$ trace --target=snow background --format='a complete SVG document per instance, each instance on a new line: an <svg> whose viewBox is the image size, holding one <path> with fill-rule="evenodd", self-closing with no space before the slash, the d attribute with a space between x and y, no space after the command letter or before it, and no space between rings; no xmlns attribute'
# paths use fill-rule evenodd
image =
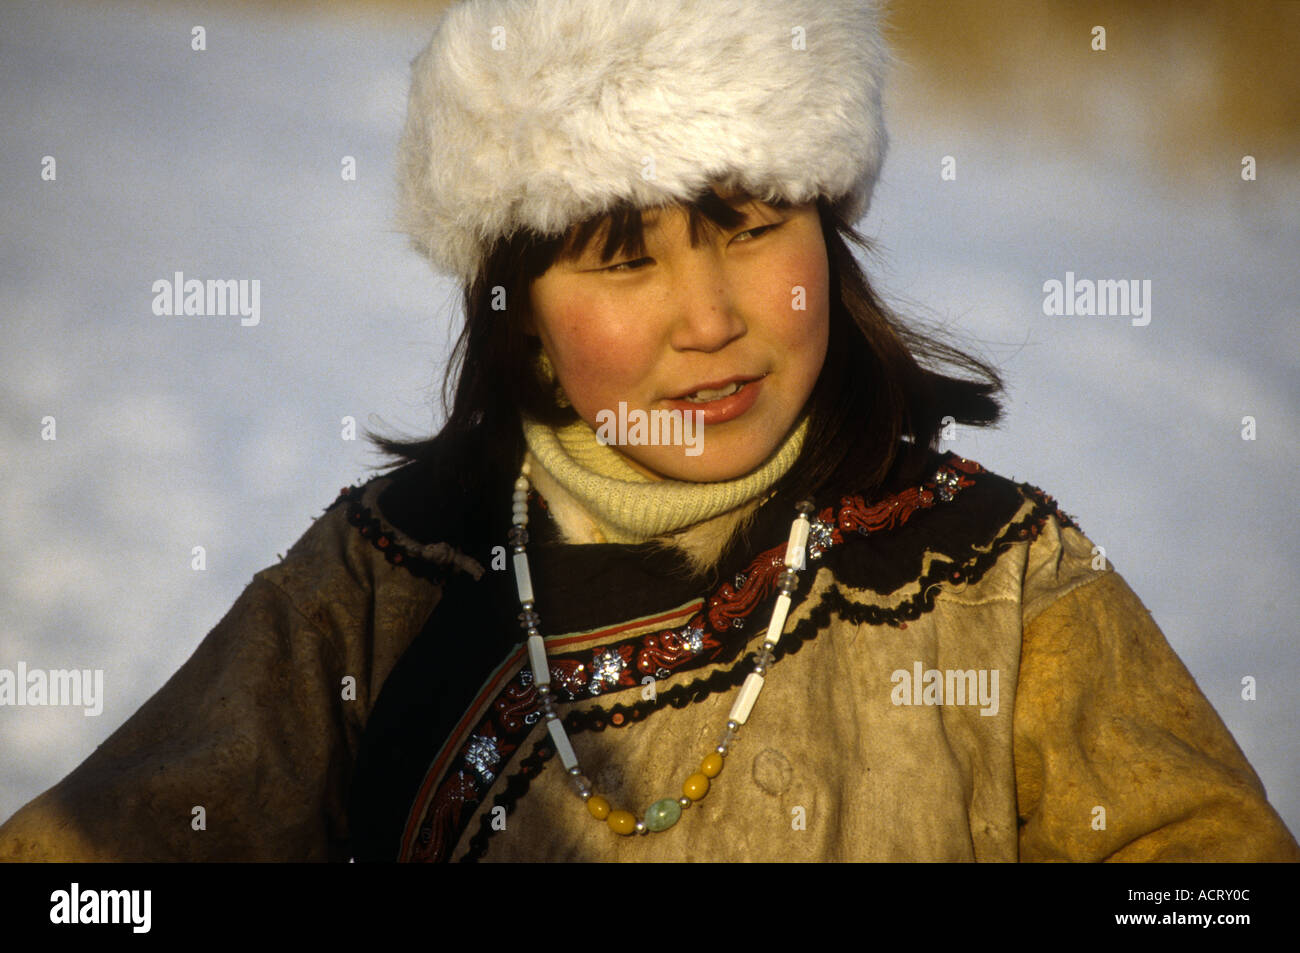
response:
<svg viewBox="0 0 1300 953"><path fill-rule="evenodd" d="M104 668L108 700L100 718L61 708L0 708L0 819L72 770L181 665L259 569L274 562L338 493L379 461L364 442L340 440L340 418L414 436L436 427L436 385L457 315L458 291L431 273L391 228L393 154L405 107L407 64L427 40L434 5L396 4L312 13L299 6L7 2L0 10L0 322L0 506L0 668ZM1239 141L1227 132L1161 151L1149 133L1171 107L1194 113L1216 69L1149 30L1140 49L1114 22L1110 52L1091 55L1076 29L1003 46L994 55L1010 75L1028 80L953 98L954 79L919 54L897 77L887 105L893 146L863 231L880 244L868 271L897 311L942 323L1000 366L1011 386L1008 419L999 431L961 430L949 448L1054 495L1137 591L1245 752L1292 830L1300 830L1295 503L1288 503L1296 462L1300 178L1294 140ZM180 270L190 277L261 279L262 323L242 328L238 317L154 317L151 284ZM1042 282L1076 276L1151 279L1154 317L1141 329L1124 318L1044 317ZM1151 63L1182 84L1176 97L1150 82ZM1259 158L1259 181L1240 181L1240 156ZM941 156L957 157L957 181L939 181ZM207 28L207 51L190 51L192 25ZM40 180L43 155L57 157L57 182ZM192 546L207 548L207 571L190 570ZM340 179L342 156L356 157L358 181ZM1258 440L1241 440L1241 418L1257 418ZM40 439L44 416L57 418L57 441ZM1258 700L1240 698L1245 675L1258 679Z"/></svg>

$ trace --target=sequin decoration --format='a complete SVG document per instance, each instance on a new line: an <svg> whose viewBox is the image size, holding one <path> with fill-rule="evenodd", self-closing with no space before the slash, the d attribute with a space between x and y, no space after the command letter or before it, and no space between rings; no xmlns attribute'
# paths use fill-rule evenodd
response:
<svg viewBox="0 0 1300 953"><path fill-rule="evenodd" d="M556 660L552 659L551 674L552 685L562 693L567 701L573 701L586 690L587 682L585 665L567 660Z"/></svg>
<svg viewBox="0 0 1300 953"><path fill-rule="evenodd" d="M495 776L495 767L500 761L501 757L492 738L482 735L472 735L468 744L465 759L466 764L474 770L485 783L491 783Z"/></svg>
<svg viewBox="0 0 1300 953"><path fill-rule="evenodd" d="M684 648L693 654L698 654L703 648L704 629L699 626L689 626L681 631L680 635Z"/></svg>
<svg viewBox="0 0 1300 953"><path fill-rule="evenodd" d="M819 559L822 553L833 546L832 525L817 519L810 522L808 546L808 555L810 559Z"/></svg>
<svg viewBox="0 0 1300 953"><path fill-rule="evenodd" d="M606 648L596 653L593 659L593 670L592 679L588 687L591 694L599 694L604 688L616 685L620 681L622 672L626 667L626 662L618 652Z"/></svg>
<svg viewBox="0 0 1300 953"><path fill-rule="evenodd" d="M959 477L954 473L947 470L938 470L933 477L937 487L937 492L940 499L946 502L952 499L959 484Z"/></svg>

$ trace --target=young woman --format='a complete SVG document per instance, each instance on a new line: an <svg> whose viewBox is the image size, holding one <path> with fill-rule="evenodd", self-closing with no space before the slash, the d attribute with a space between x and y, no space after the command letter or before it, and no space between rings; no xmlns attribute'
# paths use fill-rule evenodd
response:
<svg viewBox="0 0 1300 953"><path fill-rule="evenodd" d="M342 494L280 564L263 571L182 670L79 769L0 828L4 857L401 860L1065 860L1300 859L1300 852L1237 746L1132 592L1049 496L934 448L945 418L980 426L999 418L997 373L946 345L910 332L882 309L850 249L885 152L879 97L886 56L874 6L849 0L472 1L452 8L417 63L401 160L403 224L423 252L464 284L466 321L451 376L448 424L429 442L378 441L404 465Z"/></svg>

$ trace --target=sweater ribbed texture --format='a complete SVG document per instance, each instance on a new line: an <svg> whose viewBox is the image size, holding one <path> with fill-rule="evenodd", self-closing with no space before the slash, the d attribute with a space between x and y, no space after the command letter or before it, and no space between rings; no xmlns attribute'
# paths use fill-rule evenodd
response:
<svg viewBox="0 0 1300 953"><path fill-rule="evenodd" d="M533 458L583 507L610 542L635 543L678 531L738 508L771 488L788 471L801 452L808 422L803 417L769 458L756 469L732 481L706 483L654 479L634 469L618 451L599 442L591 426L580 420L557 429L525 417L522 422L525 438Z"/></svg>

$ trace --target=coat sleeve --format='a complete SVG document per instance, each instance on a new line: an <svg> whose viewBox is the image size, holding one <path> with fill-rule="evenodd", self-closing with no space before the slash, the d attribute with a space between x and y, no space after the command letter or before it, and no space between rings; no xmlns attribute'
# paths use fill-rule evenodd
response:
<svg viewBox="0 0 1300 953"><path fill-rule="evenodd" d="M182 667L153 697L65 779L21 809L0 830L0 860L115 861L176 860L321 860L337 856L345 833L342 783L348 771L345 716L337 699L342 666L332 646L273 583L258 575Z"/></svg>
<svg viewBox="0 0 1300 953"><path fill-rule="evenodd" d="M1050 549L1053 537L1065 543L1030 572L1036 587L1048 590L1069 578L1060 597L1025 602L1039 610L1025 626L1014 718L1014 756L1020 826L1019 849L1023 861L1300 861L1300 848L1268 801L1263 786L1225 726L1135 594L1114 570L1093 571L1086 561L1092 545L1077 531L1052 524L1041 546Z"/></svg>
<svg viewBox="0 0 1300 953"><path fill-rule="evenodd" d="M105 742L63 780L19 810L0 829L0 860L103 861L239 860L340 861L348 860L347 801L352 769L369 710L390 670L437 600L439 590L392 566L348 524L340 507L319 518L280 563L260 572L179 671Z"/></svg>

